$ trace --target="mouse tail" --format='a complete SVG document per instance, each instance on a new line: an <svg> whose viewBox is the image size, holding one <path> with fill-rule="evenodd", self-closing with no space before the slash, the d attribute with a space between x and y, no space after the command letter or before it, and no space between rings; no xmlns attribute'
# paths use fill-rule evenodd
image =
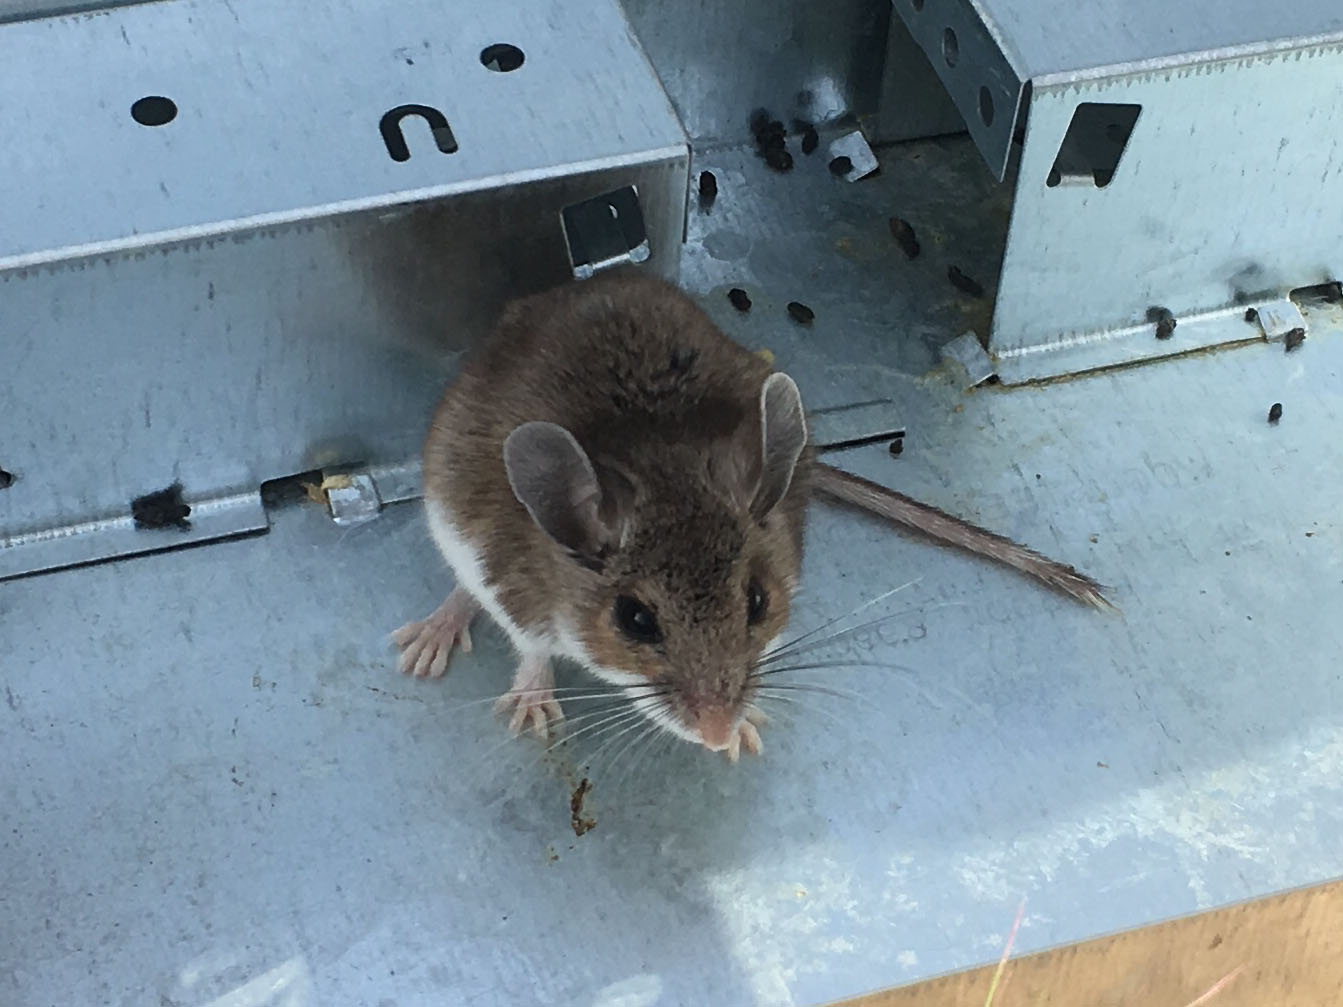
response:
<svg viewBox="0 0 1343 1007"><path fill-rule="evenodd" d="M919 532L933 539L1003 563L1079 601L1101 610L1114 610L1115 606L1105 597L1102 585L1069 565L1051 559L1022 545L871 481L819 462L815 465L812 485L813 493L842 503Z"/></svg>

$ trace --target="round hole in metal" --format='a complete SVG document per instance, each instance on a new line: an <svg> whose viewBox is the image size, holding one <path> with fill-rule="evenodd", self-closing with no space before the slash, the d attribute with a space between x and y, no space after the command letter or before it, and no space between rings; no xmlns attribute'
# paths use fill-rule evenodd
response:
<svg viewBox="0 0 1343 1007"><path fill-rule="evenodd" d="M146 96L133 103L131 107L131 115L137 123L147 126L161 126L170 122L176 117L178 109L176 105L171 99L161 96Z"/></svg>
<svg viewBox="0 0 1343 1007"><path fill-rule="evenodd" d="M522 66L525 60L525 55L521 49L511 44L505 43L495 43L484 48L480 54L480 62L489 69L498 72L511 72Z"/></svg>

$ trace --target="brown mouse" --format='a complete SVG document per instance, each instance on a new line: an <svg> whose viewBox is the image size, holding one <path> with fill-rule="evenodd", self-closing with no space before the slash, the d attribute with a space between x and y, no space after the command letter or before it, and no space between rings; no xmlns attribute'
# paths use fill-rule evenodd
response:
<svg viewBox="0 0 1343 1007"><path fill-rule="evenodd" d="M695 302L675 286L634 270L620 270L515 301L468 360L435 412L424 449L424 497L432 536L456 576L457 587L431 616L395 632L403 671L434 677L443 674L454 645L470 650L469 624L481 607L507 632L520 658L511 689L502 699L515 733L528 724L543 738L563 715L553 692L552 657L569 657L628 694L640 712L679 736L736 757L741 746L758 752L760 714L753 704L760 657L785 629L801 566L806 506L818 492L1011 564L1093 604L1104 604L1095 582L1022 547L816 460L796 383L723 334Z"/></svg>

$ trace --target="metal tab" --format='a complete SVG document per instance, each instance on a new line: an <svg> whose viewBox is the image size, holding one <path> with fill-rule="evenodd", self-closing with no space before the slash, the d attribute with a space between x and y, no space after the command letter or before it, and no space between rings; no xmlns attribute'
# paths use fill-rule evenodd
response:
<svg viewBox="0 0 1343 1007"><path fill-rule="evenodd" d="M351 526L365 523L379 516L382 506L374 480L367 471L337 475L325 480L322 486L333 521L338 525Z"/></svg>
<svg viewBox="0 0 1343 1007"><path fill-rule="evenodd" d="M949 360L965 372L967 380L967 387L974 387L984 382L994 375L994 365L992 360L984 349L977 334L972 331L967 331L942 347L941 354L944 360Z"/></svg>
<svg viewBox="0 0 1343 1007"><path fill-rule="evenodd" d="M852 169L844 175L845 180L852 182L857 181L878 170L879 164L877 157L861 131L853 130L828 143L828 153L830 158L847 157L852 164Z"/></svg>
<svg viewBox="0 0 1343 1007"><path fill-rule="evenodd" d="M1304 315L1294 301L1289 298L1279 300L1259 305L1256 310L1257 320L1266 339L1270 341L1279 341L1285 338L1290 331L1306 330L1307 325Z"/></svg>
<svg viewBox="0 0 1343 1007"><path fill-rule="evenodd" d="M599 271L623 264L646 262L650 254L647 234L636 189L630 185L564 208L562 215L569 256L575 278L587 279Z"/></svg>

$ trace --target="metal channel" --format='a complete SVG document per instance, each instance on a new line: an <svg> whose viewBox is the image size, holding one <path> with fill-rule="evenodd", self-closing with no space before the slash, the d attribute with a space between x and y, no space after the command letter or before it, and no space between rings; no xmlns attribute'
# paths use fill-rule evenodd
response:
<svg viewBox="0 0 1343 1007"><path fill-rule="evenodd" d="M894 8L936 72L990 170L1000 182L1006 177L1018 115L1029 76L1015 52L1002 38L985 4L975 0L893 0Z"/></svg>
<svg viewBox="0 0 1343 1007"><path fill-rule="evenodd" d="M0 148L6 226L0 238L0 468L15 478L0 494L0 553L20 545L41 569L31 543L59 538L71 563L108 555L90 532L127 513L130 500L176 482L192 500L251 494L266 480L332 465L394 463L418 453L427 416L460 352L488 326L505 298L561 281L571 270L563 220L565 208L615 192L636 191L646 268L675 276L684 223L689 158L684 133L617 5L585 0L582 10L539 1L487 15L468 6L447 18L440 4L401 5L395 17L363 5L220 4L164 0L142 6L0 26L0 129L31 141ZM457 147L446 153L419 111L398 120L411 156L395 161L381 129L388 112L409 104L442 112ZM139 123L131 110L145 95L172 99L177 115L158 127ZM503 41L526 57L511 73L483 66L482 50ZM160 546L127 532L117 553ZM3 569L24 572L14 551Z"/></svg>
<svg viewBox="0 0 1343 1007"><path fill-rule="evenodd" d="M1169 3L1164 0L1105 0L1079 5L1069 0L1041 0L1027 4L1005 0L893 0L894 8L931 63L989 167L1000 181L1006 177L1021 103L1029 85L1050 77L1112 75L1141 64L1171 67L1228 55L1246 55L1285 40L1322 41L1343 29L1343 10L1329 0L1297 0L1289 5L1267 5L1255 0L1232 0L1216 3Z"/></svg>
<svg viewBox="0 0 1343 1007"><path fill-rule="evenodd" d="M1343 220L1323 207L1343 183L1343 106L1337 99L1343 74L1343 38L1324 44L1283 44L1257 53L1105 75L1067 75L1039 80L1034 85L989 348L1004 381L1028 380L1174 354L1260 335L1244 318L1246 309L1343 276ZM1080 108L1140 110L1110 178L1055 174L1066 135ZM1178 323L1170 338L1160 338L1153 314L1169 313Z"/></svg>

